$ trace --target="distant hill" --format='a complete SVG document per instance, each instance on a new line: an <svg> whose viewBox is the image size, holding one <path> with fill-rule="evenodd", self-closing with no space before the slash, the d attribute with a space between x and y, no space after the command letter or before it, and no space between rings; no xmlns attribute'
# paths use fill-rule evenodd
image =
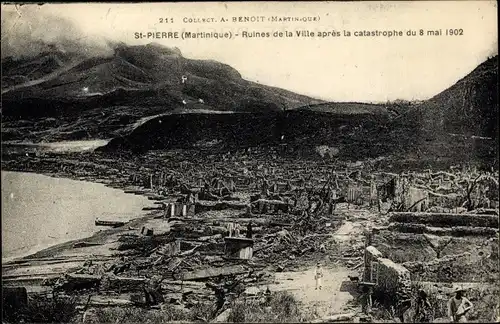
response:
<svg viewBox="0 0 500 324"><path fill-rule="evenodd" d="M195 60L184 58L177 48L170 48L155 44L140 46L128 46L118 43L112 56L85 57L56 50L27 59L6 58L2 60L2 79L3 113L8 118L24 118L53 117L111 105L138 106L138 109L157 106L166 111L178 109L229 110L234 111L278 111L321 102L321 101L288 91L244 80L236 69L225 64L210 60ZM188 77L184 84L182 76Z"/></svg>
<svg viewBox="0 0 500 324"><path fill-rule="evenodd" d="M454 85L429 100L419 103L368 104L364 103L323 103L308 105L284 112L223 115L191 114L160 116L151 119L135 128L127 135L112 140L103 150L130 150L139 152L145 149L195 147L205 141L229 147L264 146L286 144L292 147L310 147L325 145L338 149L338 158L357 159L370 158L389 155L398 156L401 163L430 166L437 164L448 165L468 161L476 161L486 165L497 164L498 148L498 110L497 57L488 60Z"/></svg>
<svg viewBox="0 0 500 324"><path fill-rule="evenodd" d="M220 147L245 147L255 145L268 146L286 144L295 147L311 147L325 145L338 149L339 157L357 158L393 155L408 161L455 161L477 160L498 165L498 56L490 58L453 85L430 99L419 103L400 102L383 104L326 102L278 88L263 85L245 80L237 70L225 64L211 60L195 60L184 58L179 49L152 44L137 47L114 43L114 52L107 55L90 55L62 51L57 46L31 58L2 58L2 140L49 141L114 138L103 150L127 150L140 151L150 149L197 147L214 143Z"/></svg>
<svg viewBox="0 0 500 324"><path fill-rule="evenodd" d="M428 100L401 113L397 118L403 120L408 124L411 120L419 130L420 135L414 139L415 149L406 154L414 156L424 156L439 159L447 159L459 161L466 160L481 161L489 165L493 165L498 169L498 55L488 59L450 87Z"/></svg>
<svg viewBox="0 0 500 324"><path fill-rule="evenodd" d="M325 102L325 103L303 106L296 109L336 114L345 115L356 115L360 114L375 115L389 115L392 113L391 109L395 105L387 104L357 103L356 102Z"/></svg>
<svg viewBox="0 0 500 324"><path fill-rule="evenodd" d="M498 55L488 59L473 70L473 71L449 88L438 94L429 100L427 104L431 119L438 120L447 132L462 134L469 136L494 137L498 136Z"/></svg>

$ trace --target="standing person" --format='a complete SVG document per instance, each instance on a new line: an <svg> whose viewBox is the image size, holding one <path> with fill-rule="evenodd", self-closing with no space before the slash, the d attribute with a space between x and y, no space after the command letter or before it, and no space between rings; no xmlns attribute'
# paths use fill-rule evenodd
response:
<svg viewBox="0 0 500 324"><path fill-rule="evenodd" d="M249 216L252 216L253 215L252 208L252 203L248 203L250 204L247 204L247 209L246 207L247 211L247 215Z"/></svg>
<svg viewBox="0 0 500 324"><path fill-rule="evenodd" d="M377 188L374 175L372 175L370 181L370 207L372 207L377 200Z"/></svg>
<svg viewBox="0 0 500 324"><path fill-rule="evenodd" d="M319 287L320 291L322 289L322 285L321 280L323 276L323 270L320 263L318 262L315 270L315 274L316 286L315 290L317 290Z"/></svg>
<svg viewBox="0 0 500 324"><path fill-rule="evenodd" d="M329 197L330 199L330 208L329 213L332 215L336 208L337 197L337 193L336 189L330 189Z"/></svg>
<svg viewBox="0 0 500 324"><path fill-rule="evenodd" d="M465 297L465 290L460 288L455 289L455 294L448 302L448 313L449 319L453 322L467 322L466 316L465 316L467 312L471 310L473 306L471 302Z"/></svg>
<svg viewBox="0 0 500 324"><path fill-rule="evenodd" d="M427 297L428 297L426 292L425 291L421 289L418 293L418 297L417 297L415 313L414 317L414 321L418 323L427 323L431 322L433 316L432 315L432 308L430 303Z"/></svg>
<svg viewBox="0 0 500 324"><path fill-rule="evenodd" d="M269 184L268 180L264 177L263 178L261 190L261 198L267 198L269 195Z"/></svg>
<svg viewBox="0 0 500 324"><path fill-rule="evenodd" d="M272 299L272 294L268 285L267 288L265 292L265 306L269 306Z"/></svg>
<svg viewBox="0 0 500 324"><path fill-rule="evenodd" d="M217 286L213 288L214 290L217 302L216 305L216 309L214 313L214 315L217 315L219 311L223 308L226 302L226 292L222 284L218 284Z"/></svg>
<svg viewBox="0 0 500 324"><path fill-rule="evenodd" d="M238 223L235 224L234 237L239 237L240 235L240 224Z"/></svg>
<svg viewBox="0 0 500 324"><path fill-rule="evenodd" d="M247 226L247 232L246 234L247 238L251 239L253 235L253 233L252 222L250 221Z"/></svg>
<svg viewBox="0 0 500 324"><path fill-rule="evenodd" d="M194 204L196 202L196 198L194 194L191 192L189 192L187 200L188 205L189 204Z"/></svg>
<svg viewBox="0 0 500 324"><path fill-rule="evenodd" d="M232 192L236 192L236 188L235 183L233 179L234 178L230 178L229 183L229 190Z"/></svg>

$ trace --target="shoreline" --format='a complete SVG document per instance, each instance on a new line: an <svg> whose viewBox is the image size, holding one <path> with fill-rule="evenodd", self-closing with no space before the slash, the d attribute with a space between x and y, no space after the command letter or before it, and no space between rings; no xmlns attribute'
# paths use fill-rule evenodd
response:
<svg viewBox="0 0 500 324"><path fill-rule="evenodd" d="M148 214L146 215L132 220L122 227L105 229L98 232L88 237L67 241L50 246L29 254L29 255L18 257L5 262L2 259L2 266L7 265L11 265L29 261L33 259L55 257L57 254L65 251L78 249L73 246L74 244L83 242L96 243L102 243L101 241L111 236L125 232L130 231L129 227L141 226L147 223L150 219L154 218L155 214Z"/></svg>
<svg viewBox="0 0 500 324"><path fill-rule="evenodd" d="M147 221L156 216L156 211L143 211L143 214L135 218L131 219L128 223L121 227L115 228L106 228L99 230L93 234L82 238L66 240L58 243L48 245L38 248L36 246L19 256L13 256L5 258L2 258L2 267L5 265L13 265L24 262L28 262L32 259L53 257L57 254L67 251L78 249L72 246L77 243L87 242L92 243L99 243L115 234L122 232L130 231L129 227L139 227L147 223ZM0 171L5 172L12 172L41 175L53 178L66 179L94 184L99 184L111 189L119 190L123 193L128 195L130 193L125 193L125 187L120 187L112 186L106 183L98 181L91 181L86 177L81 178L66 176L55 173L39 172L27 170L22 171L2 168ZM147 195L143 194L136 194L147 198ZM99 180L106 180L104 179L96 179Z"/></svg>
<svg viewBox="0 0 500 324"><path fill-rule="evenodd" d="M23 257L4 264L11 264L18 263L24 261L29 261L35 259L54 257L59 253L69 250L74 250L79 249L72 246L76 243L86 242L93 243L103 243L102 241L114 235L118 235L124 232L130 231L129 227L134 227L142 225L147 223L150 219L154 218L155 214L149 214L142 217L132 220L128 223L122 227L115 228L111 228L104 230L100 231L89 237L69 241L62 243L43 249L28 256Z"/></svg>

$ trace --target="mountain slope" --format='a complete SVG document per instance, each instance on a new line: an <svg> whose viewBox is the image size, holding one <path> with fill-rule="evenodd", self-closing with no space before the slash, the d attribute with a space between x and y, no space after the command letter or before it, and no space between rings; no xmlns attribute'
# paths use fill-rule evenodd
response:
<svg viewBox="0 0 500 324"><path fill-rule="evenodd" d="M496 163L498 152L497 144L498 96L497 70L498 62L496 57L488 60L448 89L423 103L396 103L381 105L358 103L323 103L308 105L284 112L268 113L255 113L224 115L190 114L159 116L139 125L128 134L111 141L103 150L129 150L140 152L145 149L156 149L186 147L195 147L204 141L218 143L218 147L244 147L256 145L271 146L285 143L292 146L312 149L319 144L339 148L339 158L358 159L390 155L399 157L399 162L450 165L459 162L474 161L489 165Z"/></svg>
<svg viewBox="0 0 500 324"><path fill-rule="evenodd" d="M373 115L389 115L393 114L394 104L375 104L369 103L347 102L328 102L317 104L304 106L297 109L306 110L335 114L346 115L356 115L360 114Z"/></svg>
<svg viewBox="0 0 500 324"><path fill-rule="evenodd" d="M397 117L401 119L413 120L421 135L415 138L415 149L412 153L419 152L420 156L426 156L438 159L447 159L458 162L467 160L483 162L488 165L493 165L498 169L498 55L486 60L467 75L445 90L419 105L415 106Z"/></svg>
<svg viewBox="0 0 500 324"><path fill-rule="evenodd" d="M493 137L497 135L498 131L498 56L494 56L481 64L466 76L449 88L435 96L428 101L429 110L433 110L434 114L430 118L439 120L448 132L457 133L472 136Z"/></svg>
<svg viewBox="0 0 500 324"><path fill-rule="evenodd" d="M2 59L1 69L2 71L2 94L6 90L10 89L14 90L14 89L35 83L40 83L56 75L58 72L63 71L69 68L74 64L83 60L83 57L76 53L68 53L57 50L51 50L53 51L43 52L33 57L16 59L9 57Z"/></svg>
<svg viewBox="0 0 500 324"><path fill-rule="evenodd" d="M15 86L9 85L2 89L2 135L4 139L15 140L47 141L77 139L115 138L104 150L141 149L157 149L177 147L195 147L204 141L215 141L222 147L286 144L303 147L322 145L340 147L340 156L361 158L365 156L396 155L406 160L457 161L476 160L496 163L498 154L498 56L490 58L449 88L423 103L408 103L404 102L385 104L323 102L282 89L267 86L244 80L233 67L211 60L193 60L184 58L179 50L158 45L132 46L116 44L112 55L87 57L59 51L45 52L31 59L3 59L2 71L7 78L18 78ZM137 123L146 117L148 121ZM182 76L188 77L183 83Z"/></svg>
<svg viewBox="0 0 500 324"><path fill-rule="evenodd" d="M65 105L71 114L83 110L110 106L119 91L122 100L115 104L126 105L135 105L143 107L163 106L164 112L182 108L199 108L209 110L254 111L269 111L286 109L322 102L317 100L288 91L262 85L244 80L236 69L225 64L210 60L195 60L184 58L179 50L153 44L142 46L128 46L121 44L115 47L114 55L109 56L84 58L77 64L63 70L65 60L42 61L37 56L30 61L7 59L2 60L3 74L16 81L15 88L12 82L2 89L4 116L11 118L27 118L49 116L57 117L65 112ZM39 67L47 67L46 75L32 75L29 68L30 64ZM40 99L47 102L43 109L33 108L34 102ZM188 77L186 81L182 82L182 76ZM50 75L56 70L63 71Z"/></svg>

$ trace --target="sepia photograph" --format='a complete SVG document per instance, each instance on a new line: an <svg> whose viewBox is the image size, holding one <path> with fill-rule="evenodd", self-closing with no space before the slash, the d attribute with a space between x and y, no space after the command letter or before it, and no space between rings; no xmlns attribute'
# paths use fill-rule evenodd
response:
<svg viewBox="0 0 500 324"><path fill-rule="evenodd" d="M103 3L1 3L1 151L2 323L104 323L231 322L394 323L500 322L498 64L497 1L311 1Z"/></svg>

